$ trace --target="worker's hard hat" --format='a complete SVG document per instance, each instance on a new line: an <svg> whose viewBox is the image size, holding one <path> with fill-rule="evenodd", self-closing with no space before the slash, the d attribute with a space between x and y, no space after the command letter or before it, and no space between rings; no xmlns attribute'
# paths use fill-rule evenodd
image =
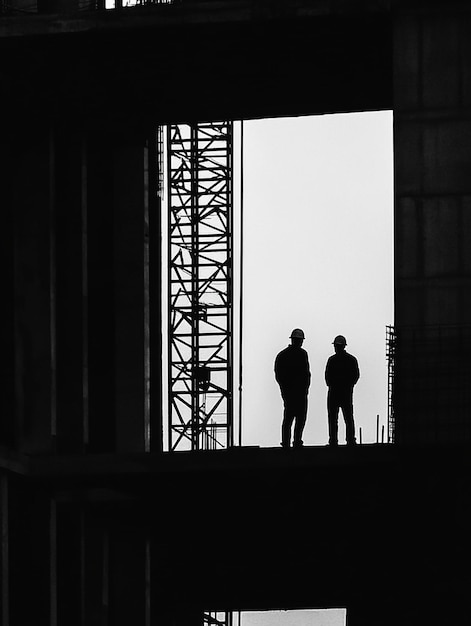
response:
<svg viewBox="0 0 471 626"><path fill-rule="evenodd" d="M304 333L302 329L297 328L293 330L290 336L290 338L297 338L304 339L305 337Z"/></svg>
<svg viewBox="0 0 471 626"><path fill-rule="evenodd" d="M334 345L341 345L346 346L347 344L346 338L344 336L340 335L336 336L333 342Z"/></svg>

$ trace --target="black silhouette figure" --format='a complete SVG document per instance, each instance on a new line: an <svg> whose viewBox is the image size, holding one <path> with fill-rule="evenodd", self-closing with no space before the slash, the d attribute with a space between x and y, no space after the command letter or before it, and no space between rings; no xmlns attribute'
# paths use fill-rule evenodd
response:
<svg viewBox="0 0 471 626"><path fill-rule="evenodd" d="M303 447L302 435L306 420L308 394L311 376L307 352L302 347L304 339L304 332L298 328L293 330L290 336L291 344L277 355L275 362L275 377L280 387L282 397L284 404L284 410L282 426L282 440L281 444L283 448L289 448L291 443L291 427L295 420L293 447Z"/></svg>
<svg viewBox="0 0 471 626"><path fill-rule="evenodd" d="M345 350L347 343L344 336L338 335L333 342L335 354L328 358L325 373L325 378L328 389L327 403L329 432L329 445L338 446L338 419L339 409L341 407L346 427L346 437L347 445L356 445L353 411L353 389L360 376L358 362L356 358Z"/></svg>

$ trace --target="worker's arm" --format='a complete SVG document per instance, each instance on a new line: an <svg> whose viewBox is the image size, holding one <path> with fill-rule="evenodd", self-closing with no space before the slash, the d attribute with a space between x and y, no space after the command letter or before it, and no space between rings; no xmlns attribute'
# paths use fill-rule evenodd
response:
<svg viewBox="0 0 471 626"><path fill-rule="evenodd" d="M284 369L281 362L280 355L277 355L274 366L275 378L275 379L279 385L281 385L283 381L284 375Z"/></svg>
<svg viewBox="0 0 471 626"><path fill-rule="evenodd" d="M311 381L311 375L309 361L307 351L306 354L306 362L307 380L307 389L309 389Z"/></svg>
<svg viewBox="0 0 471 626"><path fill-rule="evenodd" d="M358 381L360 377L360 374L358 362L356 358L354 356L353 381L353 385L355 385Z"/></svg>
<svg viewBox="0 0 471 626"><path fill-rule="evenodd" d="M329 358L326 365L325 374L325 381L328 387L329 385L330 387L330 358Z"/></svg>

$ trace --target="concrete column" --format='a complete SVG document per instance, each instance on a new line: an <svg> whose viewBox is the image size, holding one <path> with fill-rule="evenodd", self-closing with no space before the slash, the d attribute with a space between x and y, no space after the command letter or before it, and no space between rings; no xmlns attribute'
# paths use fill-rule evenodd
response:
<svg viewBox="0 0 471 626"><path fill-rule="evenodd" d="M55 499L51 497L49 504L49 612L50 616L49 621L50 626L58 626L58 617L57 610L58 606L57 599L57 587L58 583L57 570L57 504Z"/></svg>
<svg viewBox="0 0 471 626"><path fill-rule="evenodd" d="M9 559L9 484L7 474L2 472L0 475L0 521L1 543L0 557L1 585L1 601L0 617L2 626L8 626L9 622L10 609L9 604L9 580L10 576Z"/></svg>
<svg viewBox="0 0 471 626"><path fill-rule="evenodd" d="M57 568L57 621L59 625L66 624L70 626L85 626L83 619L83 591L82 534L83 526L82 521L83 517L81 508L75 503L58 502L56 514L57 542L56 540L57 550L56 558Z"/></svg>
<svg viewBox="0 0 471 626"><path fill-rule="evenodd" d="M88 143L87 181L88 285L88 310L90 417L90 449L96 451L143 452L149 449L150 404L149 397L150 371L150 328L156 318L150 319L150 305L149 236L150 176L148 151L144 137L130 133L115 134L95 132ZM157 305L160 322L160 298ZM161 376L154 369L154 377ZM156 331L160 338L160 327Z"/></svg>
<svg viewBox="0 0 471 626"><path fill-rule="evenodd" d="M396 401L397 439L404 441L455 441L471 435L469 421L465 416L471 406L471 394L463 395L466 380L471 373L466 356L471 346L471 331L464 328L471 318L471 122L469 115L471 99L471 11L464 4L461 12L452 11L446 2L434 3L434 11L426 12L413 6L421 3L404 3L404 9L396 8L394 16L394 142L395 164L395 322L399 332L396 374ZM411 324L414 331L400 331Z"/></svg>
<svg viewBox="0 0 471 626"><path fill-rule="evenodd" d="M0 396L0 444L13 449L18 443L17 423L15 417L15 364L14 313L15 309L14 296L14 194L13 174L14 164L11 156L14 152L15 140L5 131L0 142L0 177L2 224L0 231L0 283L2 287L2 306L3 320L0 326L0 377L2 381L2 392Z"/></svg>
<svg viewBox="0 0 471 626"><path fill-rule="evenodd" d="M146 562L145 549L146 543L144 534L131 523L127 527L115 528L110 532L110 624L118 626L126 626L130 623L145 626L146 616Z"/></svg>
<svg viewBox="0 0 471 626"><path fill-rule="evenodd" d="M56 133L56 256L57 330L57 449L61 452L83 452L86 437L88 404L87 391L87 329L86 282L87 278L86 255L86 167L85 155L86 142L84 137L78 132L69 128L59 128Z"/></svg>
<svg viewBox="0 0 471 626"><path fill-rule="evenodd" d="M95 452L115 451L116 439L115 398L115 289L114 266L113 153L110 137L95 130L88 135L86 157L87 175L87 258L88 294L87 300L88 340L89 450Z"/></svg>
<svg viewBox="0 0 471 626"><path fill-rule="evenodd" d="M93 514L86 512L83 519L82 536L83 547L82 552L82 607L81 626L108 626L109 622L109 548L108 535L101 520L97 519Z"/></svg>
<svg viewBox="0 0 471 626"><path fill-rule="evenodd" d="M9 580L10 606L9 614L10 624L36 624L42 626L50 626L53 618L51 610L52 588L52 564L51 539L53 535L53 519L51 515L51 501L47 494L36 490L31 490L23 484L15 483L10 482L10 515L9 532L10 554Z"/></svg>
<svg viewBox="0 0 471 626"><path fill-rule="evenodd" d="M467 110L471 101L471 66L466 60L470 55L471 14L458 15L447 11L445 2L442 10L428 14L410 12L396 17L394 49L394 112L396 207L396 324L452 324L468 322L471 311L471 247L467 244L471 233L471 179L469 175L471 160L471 122Z"/></svg>
<svg viewBox="0 0 471 626"><path fill-rule="evenodd" d="M16 351L15 376L17 416L23 451L29 453L46 452L52 450L56 427L56 362L55 329L55 245L54 221L55 201L54 195L55 165L53 131L45 124L41 129L28 129L18 134L16 148L11 157L15 164L12 200L14 215L15 264L15 347Z"/></svg>
<svg viewBox="0 0 471 626"><path fill-rule="evenodd" d="M162 345L162 224L163 198L158 194L163 192L158 189L158 159L156 139L155 135L150 135L147 144L146 155L147 159L146 175L148 182L147 205L149 281L148 297L149 315L149 385L148 390L150 395L146 398L150 414L150 446L153 453L161 452L163 448L163 418L162 411L163 407L162 372L163 362Z"/></svg>
<svg viewBox="0 0 471 626"><path fill-rule="evenodd" d="M144 140L138 137L123 137L116 140L113 157L114 162L113 179L114 216L113 223L114 251L115 360L116 420L116 451L143 452L145 448L145 423L148 417L145 401L145 378L146 346L145 325L148 321L145 314L147 304L146 283L148 276L145 266L145 246L147 242L146 205L147 200L146 159Z"/></svg>

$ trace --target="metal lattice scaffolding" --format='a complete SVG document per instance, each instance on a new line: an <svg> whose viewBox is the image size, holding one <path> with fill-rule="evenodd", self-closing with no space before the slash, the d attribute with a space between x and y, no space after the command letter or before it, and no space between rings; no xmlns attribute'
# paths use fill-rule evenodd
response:
<svg viewBox="0 0 471 626"><path fill-rule="evenodd" d="M234 622L233 613L229 612L221 612L223 611L216 612L205 612L203 616L203 626L233 626ZM240 617L238 622L240 625Z"/></svg>
<svg viewBox="0 0 471 626"><path fill-rule="evenodd" d="M395 328L390 325L386 327L386 356L388 364L388 443L395 443L395 427L394 404L394 389L395 367L396 345L396 337Z"/></svg>
<svg viewBox="0 0 471 626"><path fill-rule="evenodd" d="M168 380L169 418L168 433L170 450L198 450L230 447L233 443L233 378L232 374L233 346L232 332L233 318L232 258L233 204L232 170L233 160L233 122L212 122L206 123L172 125L168 127L167 149L168 213L168 325L169 375Z"/></svg>

